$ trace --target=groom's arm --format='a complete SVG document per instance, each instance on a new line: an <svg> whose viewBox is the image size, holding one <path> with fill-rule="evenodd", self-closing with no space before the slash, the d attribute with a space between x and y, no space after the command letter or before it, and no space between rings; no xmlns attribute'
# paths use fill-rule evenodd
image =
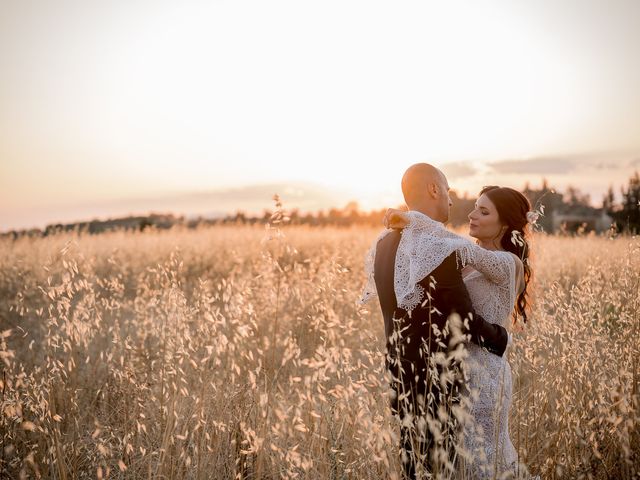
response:
<svg viewBox="0 0 640 480"><path fill-rule="evenodd" d="M434 270L430 276L435 280L435 295L438 300L439 307L445 318L454 312L459 314L463 321L469 319L469 329L463 332L471 335L471 341L485 348L492 353L502 357L506 349L508 341L508 333L504 327L488 322L483 318L475 313L468 291L463 281L461 272L458 268L455 253L446 258L440 266Z"/></svg>

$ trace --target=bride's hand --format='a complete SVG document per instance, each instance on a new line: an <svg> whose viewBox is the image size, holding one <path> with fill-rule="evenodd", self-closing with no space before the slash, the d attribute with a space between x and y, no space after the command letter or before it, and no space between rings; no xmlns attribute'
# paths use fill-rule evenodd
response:
<svg viewBox="0 0 640 480"><path fill-rule="evenodd" d="M398 209L388 208L383 221L385 227L395 229L401 229L407 226L409 222L409 220L406 212Z"/></svg>

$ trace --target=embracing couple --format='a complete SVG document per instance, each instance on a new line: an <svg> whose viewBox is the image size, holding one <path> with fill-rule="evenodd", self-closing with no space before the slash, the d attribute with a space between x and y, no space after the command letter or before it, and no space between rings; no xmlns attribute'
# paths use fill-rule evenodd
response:
<svg viewBox="0 0 640 480"><path fill-rule="evenodd" d="M391 381L391 409L400 422L400 457L405 478L528 478L525 467L521 465L509 435L508 418L512 395L511 369L505 355L512 336L507 330L511 318L527 320L527 288L531 273L528 260L527 223L533 218L529 201L518 191L505 187L484 187L469 217L469 235L477 239L476 244L445 229L451 203L447 179L441 171L429 164L421 163L409 167L402 179L402 190L409 212L390 209L385 218L386 230L377 238L367 256L365 267L367 278L363 302L377 295L384 320L386 339L386 365Z"/></svg>

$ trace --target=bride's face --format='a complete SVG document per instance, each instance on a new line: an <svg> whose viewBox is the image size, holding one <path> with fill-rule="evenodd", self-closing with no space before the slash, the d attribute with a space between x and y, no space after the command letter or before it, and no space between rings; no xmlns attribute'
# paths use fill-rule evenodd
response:
<svg viewBox="0 0 640 480"><path fill-rule="evenodd" d="M500 238L505 231L505 227L501 222L496 207L485 194L479 197L475 204L474 210L468 215L469 221L469 235L482 241L495 241L499 244Z"/></svg>

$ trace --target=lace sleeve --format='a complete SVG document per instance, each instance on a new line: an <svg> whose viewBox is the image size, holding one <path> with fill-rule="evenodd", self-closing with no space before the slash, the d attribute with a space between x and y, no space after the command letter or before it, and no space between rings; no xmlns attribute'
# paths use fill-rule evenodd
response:
<svg viewBox="0 0 640 480"><path fill-rule="evenodd" d="M515 257L509 252L488 250L470 242L464 249L463 255L464 259L462 263L470 265L480 272L488 279L492 282L503 287L515 290L516 280L516 268Z"/></svg>

